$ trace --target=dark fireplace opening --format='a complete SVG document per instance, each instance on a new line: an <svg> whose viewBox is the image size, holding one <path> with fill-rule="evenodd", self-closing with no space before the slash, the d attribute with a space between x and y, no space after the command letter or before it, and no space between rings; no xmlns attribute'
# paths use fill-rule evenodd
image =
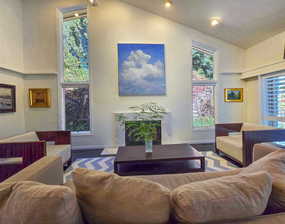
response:
<svg viewBox="0 0 285 224"><path fill-rule="evenodd" d="M139 141L138 141L131 136L129 136L130 130L131 132L130 124L136 122L142 122L140 121L127 121L125 124L125 140L126 146L130 146L143 145L145 144L143 140ZM158 121L149 121L152 122L157 123L157 129L156 133L157 133L153 141L153 144L156 145L161 145L161 122L160 120Z"/></svg>

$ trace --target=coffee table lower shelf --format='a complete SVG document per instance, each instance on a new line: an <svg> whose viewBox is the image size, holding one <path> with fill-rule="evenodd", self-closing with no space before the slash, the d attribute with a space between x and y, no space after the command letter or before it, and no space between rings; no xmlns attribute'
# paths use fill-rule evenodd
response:
<svg viewBox="0 0 285 224"><path fill-rule="evenodd" d="M122 176L151 175L170 174L182 173L199 172L204 172L205 170L205 162L204 158L200 158L202 159L188 160L179 160L175 161L171 160L167 161L156 161L158 162L153 161L149 162L150 161L138 162L121 162L119 163L115 161L114 166L114 172L119 175Z"/></svg>

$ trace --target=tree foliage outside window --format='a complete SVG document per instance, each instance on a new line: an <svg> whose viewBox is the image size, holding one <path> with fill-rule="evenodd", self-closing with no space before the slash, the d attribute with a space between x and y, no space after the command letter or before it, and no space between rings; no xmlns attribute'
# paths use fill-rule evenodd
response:
<svg viewBox="0 0 285 224"><path fill-rule="evenodd" d="M65 101L65 112L66 130L77 132L88 131L90 130L90 120L89 113L90 115L89 106L89 89L87 88L66 88L64 89Z"/></svg>
<svg viewBox="0 0 285 224"><path fill-rule="evenodd" d="M214 58L213 54L207 53L196 48L192 48L192 55L193 75L193 80L213 80L214 76Z"/></svg>
<svg viewBox="0 0 285 224"><path fill-rule="evenodd" d="M65 129L74 132L83 132L90 131L90 116L89 93L89 77L88 54L88 21L86 15L81 17L71 18L64 20L63 27L63 35L64 57L64 70L62 87L64 95L65 121Z"/></svg>
<svg viewBox="0 0 285 224"><path fill-rule="evenodd" d="M81 17L74 19L64 21L63 29L64 39L64 82L72 82L89 81L88 55L88 21L86 17Z"/></svg>
<svg viewBox="0 0 285 224"><path fill-rule="evenodd" d="M192 91L193 115L193 128L202 128L214 126L215 122L215 99L214 101L215 93L215 83L213 83L214 77L214 55L206 50L201 49L194 47L192 49L192 73L193 87Z"/></svg>
<svg viewBox="0 0 285 224"><path fill-rule="evenodd" d="M215 117L214 96L214 86L193 86L193 126L196 127L209 127L214 125L215 123Z"/></svg>

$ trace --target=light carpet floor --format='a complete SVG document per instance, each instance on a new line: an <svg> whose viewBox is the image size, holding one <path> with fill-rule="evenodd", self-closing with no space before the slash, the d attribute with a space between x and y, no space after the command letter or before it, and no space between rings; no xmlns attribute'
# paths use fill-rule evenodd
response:
<svg viewBox="0 0 285 224"><path fill-rule="evenodd" d="M64 176L65 180L65 182L72 179L71 175L73 170L77 168L85 168L93 170L103 171L112 173L114 171L113 167L115 156L103 156L105 157L88 158L84 158L75 160L72 164L66 171ZM206 171L210 172L213 171L220 171L231 170L237 167L231 163L211 151L207 151L209 152L201 152L205 157L206 167ZM113 152L115 154L113 149L112 153Z"/></svg>

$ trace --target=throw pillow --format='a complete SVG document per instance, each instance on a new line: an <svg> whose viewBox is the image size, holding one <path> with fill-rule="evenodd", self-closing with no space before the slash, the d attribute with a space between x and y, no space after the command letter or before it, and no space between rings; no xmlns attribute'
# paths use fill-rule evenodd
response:
<svg viewBox="0 0 285 224"><path fill-rule="evenodd" d="M27 181L8 184L0 184L0 223L27 224L82 224L81 213L77 202L75 193L71 191L68 187L46 185L34 182Z"/></svg>
<svg viewBox="0 0 285 224"><path fill-rule="evenodd" d="M252 173L259 171L265 171L269 173L272 177L273 181L272 192L269 201L267 211L267 213L284 212L285 210L285 154L285 150L278 150L274 152L273 152L262 158L254 162L250 165L247 167L242 169L241 174Z"/></svg>
<svg viewBox="0 0 285 224"><path fill-rule="evenodd" d="M77 196L83 215L89 224L93 224L97 223L104 224L164 224L168 222L170 213L170 194L168 189L159 184L139 178L125 177L121 177L115 174L108 173L84 169L75 169L73 173L73 178Z"/></svg>
<svg viewBox="0 0 285 224"><path fill-rule="evenodd" d="M225 221L236 220L250 217L262 214L266 207L270 193L271 193L272 181L270 175L266 171L253 174L230 176L192 183L176 188L171 194L171 199L174 210L175 216L180 222L193 224L213 222L219 223Z"/></svg>

